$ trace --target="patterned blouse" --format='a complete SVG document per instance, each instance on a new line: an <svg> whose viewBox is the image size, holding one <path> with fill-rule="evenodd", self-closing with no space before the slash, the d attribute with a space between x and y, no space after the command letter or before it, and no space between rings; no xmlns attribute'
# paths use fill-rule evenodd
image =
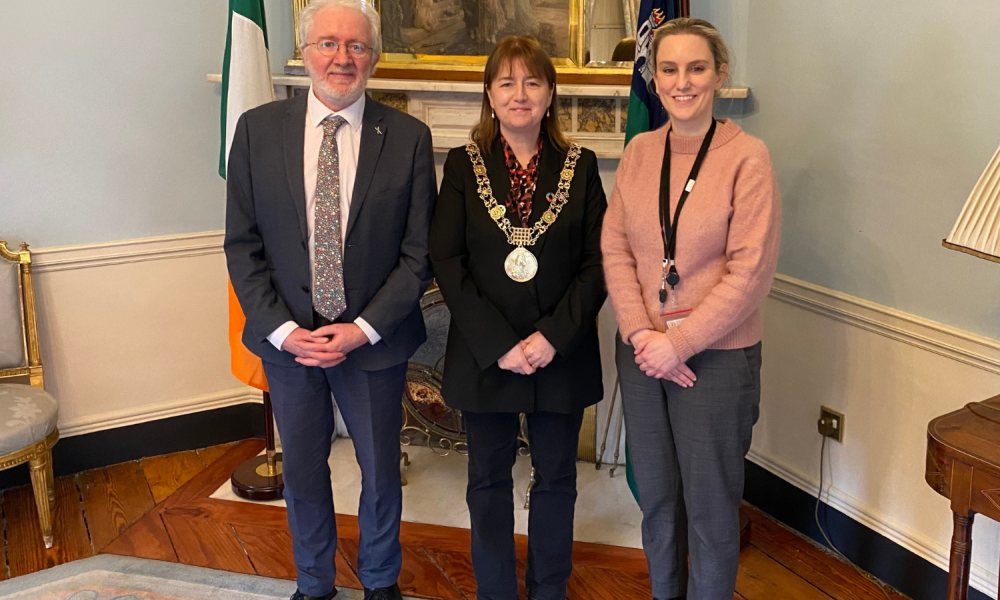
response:
<svg viewBox="0 0 1000 600"><path fill-rule="evenodd" d="M543 145L541 135L538 141L538 148L526 167L521 166L514 152L501 134L501 140L511 184L510 190L506 199L506 206L509 213L517 214L521 227L528 227L533 205L532 199L536 188L538 171L538 161Z"/></svg>

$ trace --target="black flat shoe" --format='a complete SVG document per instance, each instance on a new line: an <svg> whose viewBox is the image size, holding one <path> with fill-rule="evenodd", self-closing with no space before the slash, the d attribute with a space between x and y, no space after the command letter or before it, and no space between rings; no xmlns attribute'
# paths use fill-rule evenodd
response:
<svg viewBox="0 0 1000 600"><path fill-rule="evenodd" d="M372 589L364 588L364 600L402 600L402 595L399 587L394 583L391 587Z"/></svg>
<svg viewBox="0 0 1000 600"><path fill-rule="evenodd" d="M290 600L331 600L337 596L337 591L335 587L334 590L328 594L323 596L312 596L302 593L297 589L290 598Z"/></svg>

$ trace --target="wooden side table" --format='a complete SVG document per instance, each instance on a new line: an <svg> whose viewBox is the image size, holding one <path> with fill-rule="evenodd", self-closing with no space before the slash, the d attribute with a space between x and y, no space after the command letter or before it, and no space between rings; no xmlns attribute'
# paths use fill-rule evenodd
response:
<svg viewBox="0 0 1000 600"><path fill-rule="evenodd" d="M949 571L948 600L966 600L971 562L971 542L973 520L977 513L1000 522L1000 395L984 401L971 403L959 410L941 416L931 421L928 427L928 446L925 479L934 490L950 499L954 522Z"/></svg>

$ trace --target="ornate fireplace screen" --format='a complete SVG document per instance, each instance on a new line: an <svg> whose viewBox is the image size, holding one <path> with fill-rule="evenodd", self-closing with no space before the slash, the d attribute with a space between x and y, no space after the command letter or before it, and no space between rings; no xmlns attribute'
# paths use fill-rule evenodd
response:
<svg viewBox="0 0 1000 600"><path fill-rule="evenodd" d="M468 451L464 422L460 412L445 405L441 391L446 347L451 316L440 290L434 284L421 299L421 307L427 332L427 340L415 353L409 362L402 404L404 421L400 436L402 446L425 445L440 456L447 456L453 451L464 455ZM525 417L521 415L517 451L519 456L529 456L530 452ZM532 467L525 498L524 508L529 509L531 491L535 482L535 471ZM405 470L410 464L408 452L401 454L401 474L403 485L407 484Z"/></svg>
<svg viewBox="0 0 1000 600"><path fill-rule="evenodd" d="M467 451L466 434L461 412L450 408L444 402L441 392L446 346L451 315L440 291L435 285L430 288L421 300L421 307L427 332L427 340L415 353L409 362L403 400L404 422L400 437L402 445L426 445L441 456L447 455L454 451L464 455ZM523 456L530 455L524 419L522 414L518 453Z"/></svg>
<svg viewBox="0 0 1000 600"><path fill-rule="evenodd" d="M453 410L444 403L441 388L448 332L451 315L440 291L434 285L421 300L421 307L427 332L427 340L416 352L409 362L403 400L404 414L404 423L401 433L401 443L406 446L416 443L425 444L436 452L446 455L453 450L464 454L467 450L464 424L460 411Z"/></svg>

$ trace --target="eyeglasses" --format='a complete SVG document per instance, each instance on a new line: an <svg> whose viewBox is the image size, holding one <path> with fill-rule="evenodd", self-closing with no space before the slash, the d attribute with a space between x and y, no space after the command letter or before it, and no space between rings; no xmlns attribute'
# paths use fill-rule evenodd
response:
<svg viewBox="0 0 1000 600"><path fill-rule="evenodd" d="M360 42L353 42L342 44L334 40L321 40L317 42L304 44L303 48L310 46L315 46L318 52L324 56L330 57L335 55L343 44L350 56L359 57L366 55L372 48Z"/></svg>

